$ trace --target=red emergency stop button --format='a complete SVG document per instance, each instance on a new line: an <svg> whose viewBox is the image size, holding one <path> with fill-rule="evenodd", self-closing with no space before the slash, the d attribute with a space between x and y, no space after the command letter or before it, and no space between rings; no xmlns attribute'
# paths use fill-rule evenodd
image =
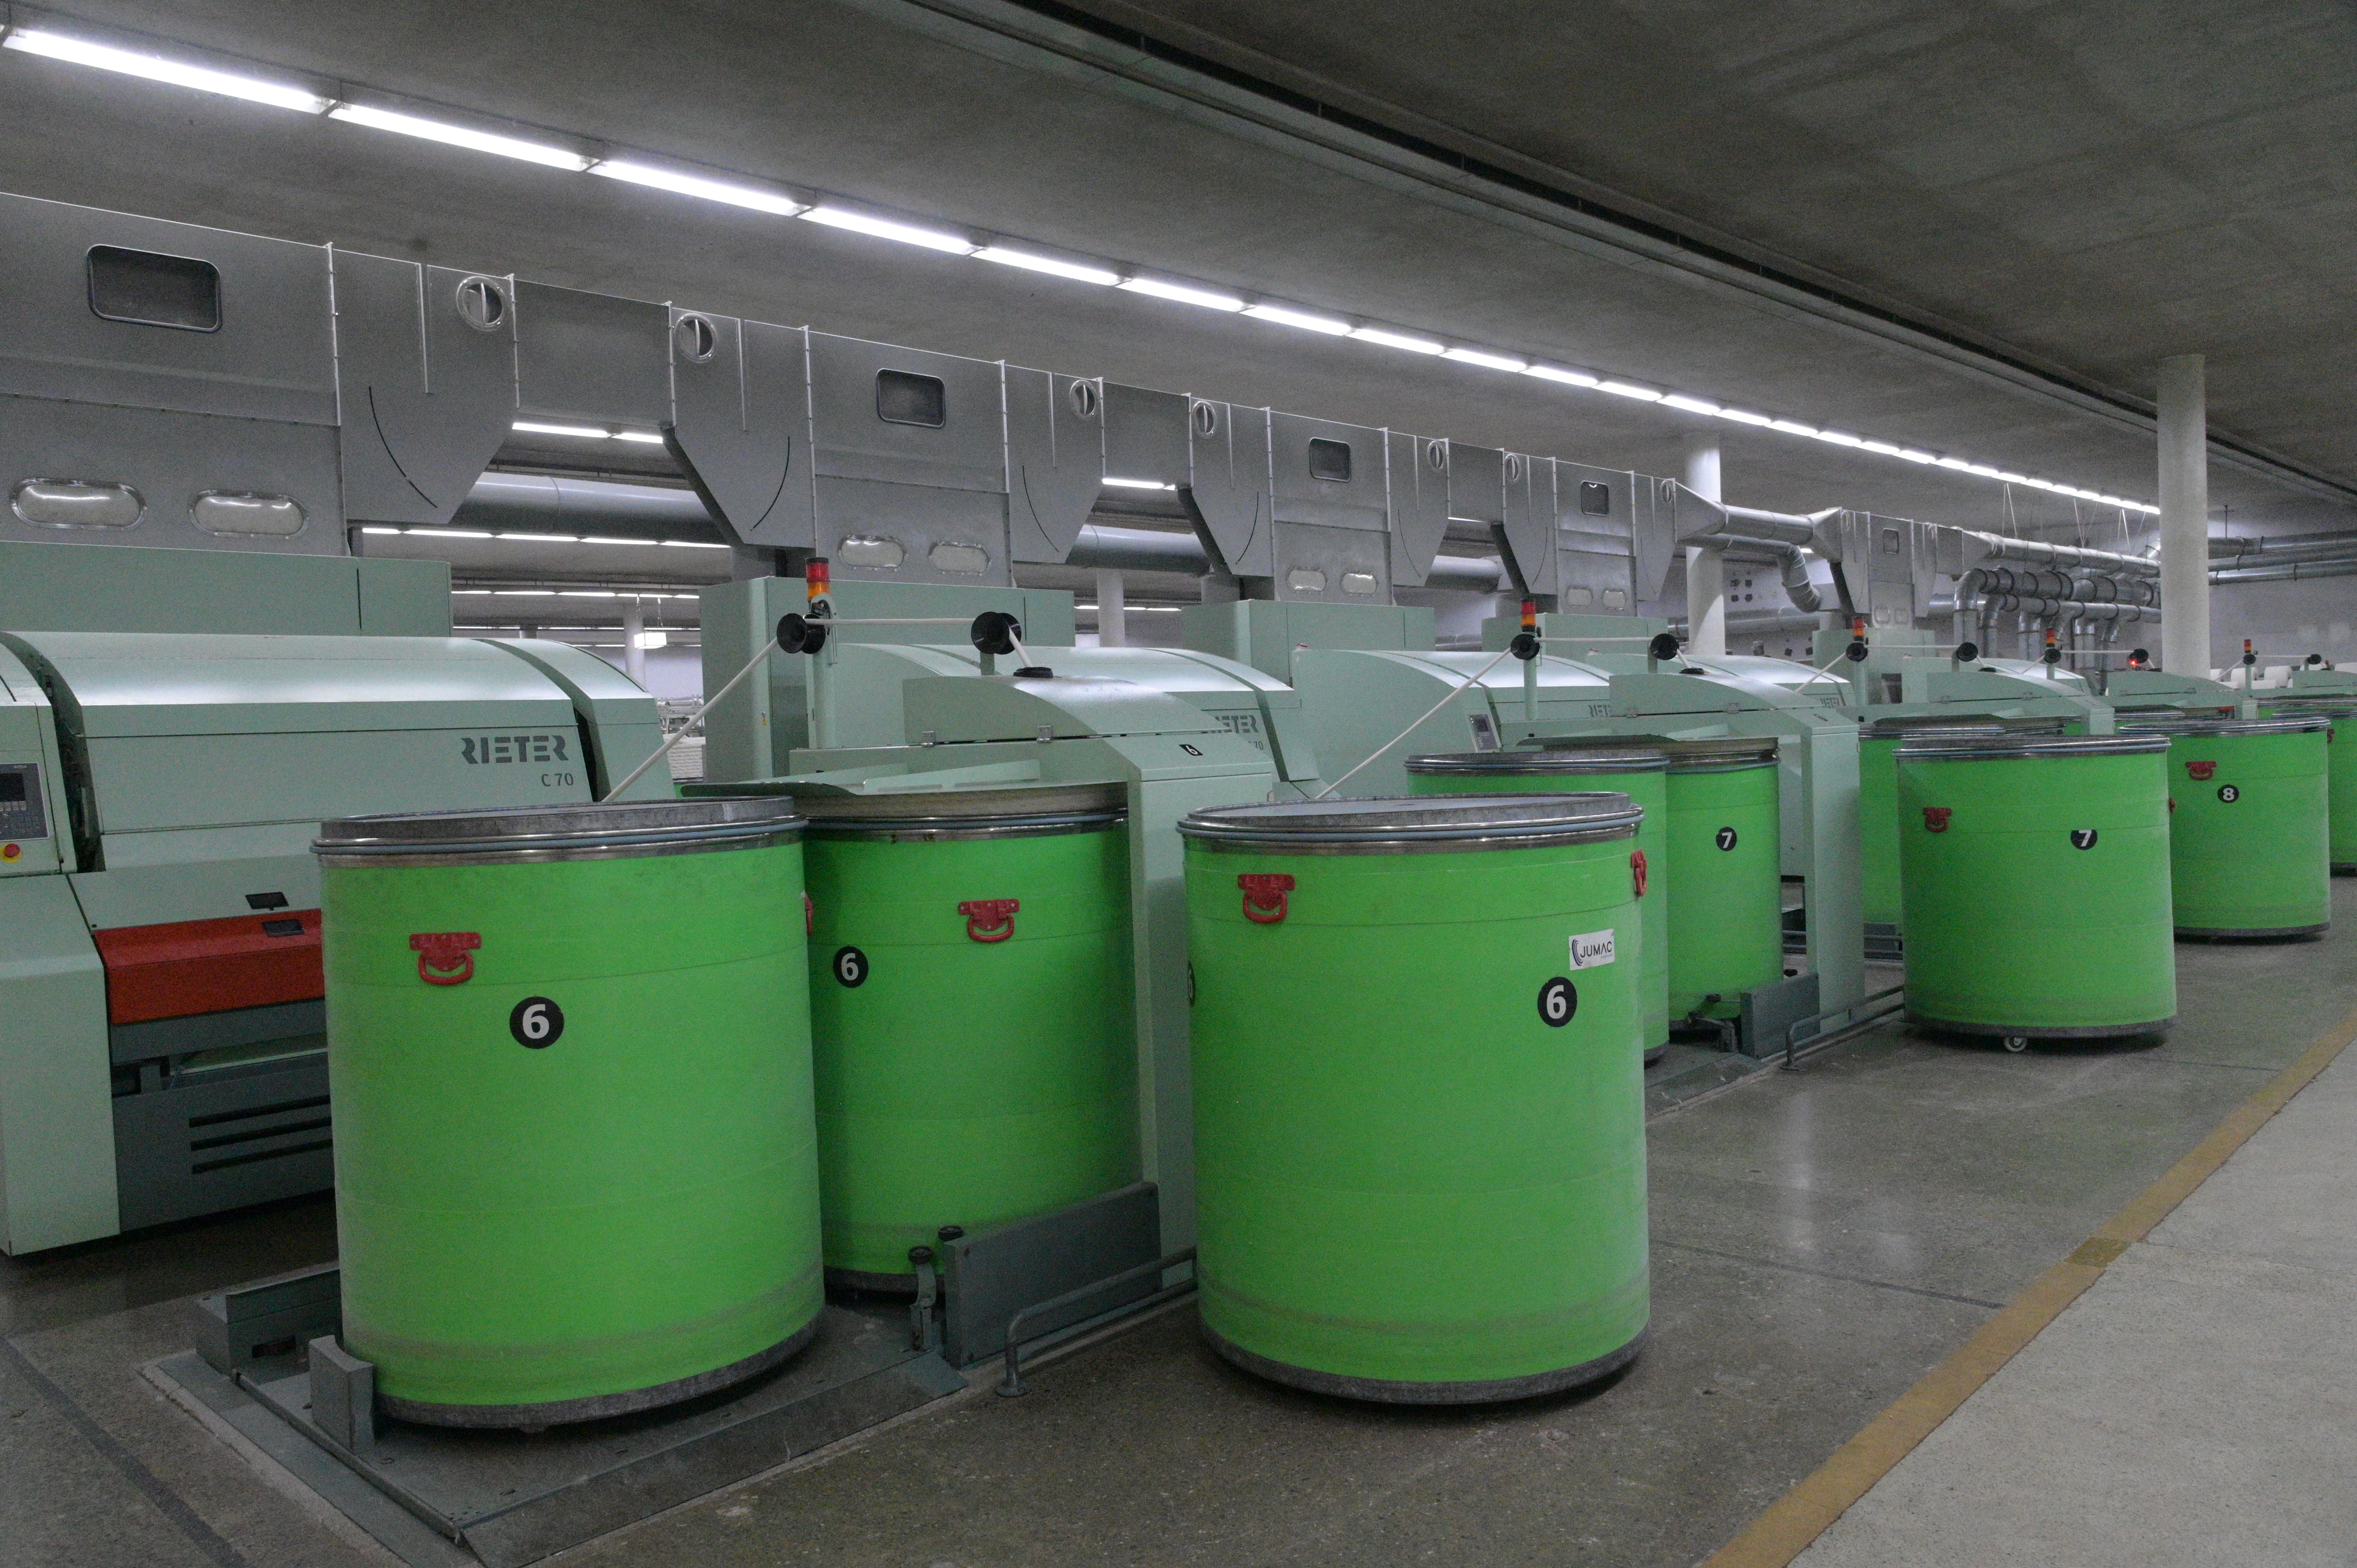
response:
<svg viewBox="0 0 2357 1568"><path fill-rule="evenodd" d="M0 843L0 862L14 862L20 858L22 854L21 846L16 843Z"/></svg>

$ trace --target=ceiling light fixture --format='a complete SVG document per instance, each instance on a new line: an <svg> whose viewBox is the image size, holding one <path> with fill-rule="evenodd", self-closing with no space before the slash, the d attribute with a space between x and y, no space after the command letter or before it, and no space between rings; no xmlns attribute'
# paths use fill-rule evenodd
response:
<svg viewBox="0 0 2357 1568"><path fill-rule="evenodd" d="M821 204L798 214L804 220L952 254L971 255L981 248L963 236L841 208Z"/></svg>
<svg viewBox="0 0 2357 1568"><path fill-rule="evenodd" d="M1100 286L1114 286L1121 281L1118 274L1100 265L1070 262L1004 246L992 245L979 248L972 253L977 259Z"/></svg>
<svg viewBox="0 0 2357 1568"><path fill-rule="evenodd" d="M1680 393L1674 392L1663 396L1661 400L1663 406L1676 408L1682 411L1703 415L1717 415L1723 412L1718 404Z"/></svg>
<svg viewBox="0 0 2357 1568"><path fill-rule="evenodd" d="M1405 351L1438 356L1445 353L1447 346L1441 341L1390 329L1372 327L1359 327L1349 334L1352 338Z"/></svg>
<svg viewBox="0 0 2357 1568"><path fill-rule="evenodd" d="M1162 491L1175 491L1177 488L1175 484L1141 478L1108 477L1101 482L1106 487Z"/></svg>
<svg viewBox="0 0 2357 1568"><path fill-rule="evenodd" d="M593 160L576 151L366 105L340 102L328 112L330 119L572 172L582 172L590 168Z"/></svg>
<svg viewBox="0 0 2357 1568"><path fill-rule="evenodd" d="M36 28L17 28L8 32L0 47L58 60L315 115L328 109L333 101L300 86L250 77Z"/></svg>
<svg viewBox="0 0 2357 1568"><path fill-rule="evenodd" d="M1527 367L1523 373L1540 379L1591 390L1600 385L1600 378L1587 372L1542 364L1534 364Z"/></svg>
<svg viewBox="0 0 2357 1568"><path fill-rule="evenodd" d="M1223 312L1242 312L1247 303L1241 297L1197 285L1191 285L1143 275L1132 275L1117 285L1122 290Z"/></svg>
<svg viewBox="0 0 2357 1568"><path fill-rule="evenodd" d="M1254 318L1329 336L1349 335L1352 325L1347 320L1269 303L1264 302L1250 306L1243 314Z"/></svg>
<svg viewBox="0 0 2357 1568"><path fill-rule="evenodd" d="M1520 373L1529 369L1529 360L1491 350L1464 347L1452 347L1444 351L1443 357L1455 361L1508 372Z"/></svg>
<svg viewBox="0 0 2357 1568"><path fill-rule="evenodd" d="M511 424L511 430L518 433L554 435L588 439L607 439L609 434L604 427L579 426L525 421L516 421Z"/></svg>
<svg viewBox="0 0 2357 1568"><path fill-rule="evenodd" d="M589 173L657 189L790 218L805 210L810 204L780 193L712 179L627 159L606 159L592 165Z"/></svg>
<svg viewBox="0 0 2357 1568"><path fill-rule="evenodd" d="M1616 395L1650 403L1661 403L1666 394L1657 390L1621 381L1608 379L1599 381L1597 390Z"/></svg>

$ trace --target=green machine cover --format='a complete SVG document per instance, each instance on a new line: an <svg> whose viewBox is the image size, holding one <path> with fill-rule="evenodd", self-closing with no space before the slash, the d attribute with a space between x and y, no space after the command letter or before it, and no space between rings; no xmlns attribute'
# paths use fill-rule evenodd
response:
<svg viewBox="0 0 2357 1568"><path fill-rule="evenodd" d="M695 1396L775 1365L807 1341L823 1307L798 817L791 801L724 800L350 819L325 824L319 842L345 1344L376 1365L377 1391L394 1416L450 1426L533 1426L606 1416Z"/></svg>
<svg viewBox="0 0 2357 1568"><path fill-rule="evenodd" d="M1635 1355L1650 1315L1639 977L1626 944L1637 923L1631 856L1639 813L1618 793L1555 793L1236 806L1185 818L1202 1328L1222 1355L1274 1380L1349 1397L1414 1404L1475 1402L1542 1393L1600 1377Z"/></svg>

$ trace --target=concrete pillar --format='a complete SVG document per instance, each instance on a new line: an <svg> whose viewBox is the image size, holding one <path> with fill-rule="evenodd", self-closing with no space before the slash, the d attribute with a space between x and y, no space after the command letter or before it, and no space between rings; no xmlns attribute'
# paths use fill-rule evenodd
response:
<svg viewBox="0 0 2357 1568"><path fill-rule="evenodd" d="M1094 573L1100 646L1105 648L1126 647L1125 585L1123 574L1119 570L1099 569Z"/></svg>
<svg viewBox="0 0 2357 1568"><path fill-rule="evenodd" d="M1717 547L1688 546L1685 554L1689 651L1698 656L1723 656L1727 653L1724 558ZM1692 492L1713 502L1722 502L1720 444L1715 430L1691 432L1685 440L1683 484Z"/></svg>
<svg viewBox="0 0 2357 1568"><path fill-rule="evenodd" d="M2208 568L2208 516L2205 369L2202 355L2183 355L2164 359L2159 369L2158 412L2162 670L2174 675L2206 676L2212 667Z"/></svg>
<svg viewBox="0 0 2357 1568"><path fill-rule="evenodd" d="M632 600L623 607L624 671L629 679L643 689L646 684L646 666L645 650L639 641L644 628L644 611L640 601Z"/></svg>

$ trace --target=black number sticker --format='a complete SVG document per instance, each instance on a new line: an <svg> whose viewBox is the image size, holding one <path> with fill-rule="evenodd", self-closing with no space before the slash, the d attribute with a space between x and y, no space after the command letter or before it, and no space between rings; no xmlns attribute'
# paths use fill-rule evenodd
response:
<svg viewBox="0 0 2357 1568"><path fill-rule="evenodd" d="M1737 830L1730 826L1724 826L1717 831L1715 836L1717 848L1722 852L1730 851L1736 847L1738 841Z"/></svg>
<svg viewBox="0 0 2357 1568"><path fill-rule="evenodd" d="M1555 977L1545 983L1539 992L1537 1003L1538 1013L1543 1022L1553 1027L1560 1027L1569 1023L1576 1014L1578 1001L1576 987L1568 978Z"/></svg>
<svg viewBox="0 0 2357 1568"><path fill-rule="evenodd" d="M533 996L521 1002L511 1011L510 1032L518 1043L529 1048L545 1048L561 1037L565 1028L565 1016L559 1005L551 998Z"/></svg>
<svg viewBox="0 0 2357 1568"><path fill-rule="evenodd" d="M2083 851L2093 848L2098 841L2099 830L2090 829L2071 830L2069 835L2070 841L2074 848Z"/></svg>
<svg viewBox="0 0 2357 1568"><path fill-rule="evenodd" d="M2239 800L2239 789L2232 784L2220 787L2217 792L2217 799L2223 803L2233 803Z"/></svg>
<svg viewBox="0 0 2357 1568"><path fill-rule="evenodd" d="M833 972L840 984L846 988L857 988L866 979L869 972L869 963L865 954L856 947L845 946L837 950L832 961Z"/></svg>

